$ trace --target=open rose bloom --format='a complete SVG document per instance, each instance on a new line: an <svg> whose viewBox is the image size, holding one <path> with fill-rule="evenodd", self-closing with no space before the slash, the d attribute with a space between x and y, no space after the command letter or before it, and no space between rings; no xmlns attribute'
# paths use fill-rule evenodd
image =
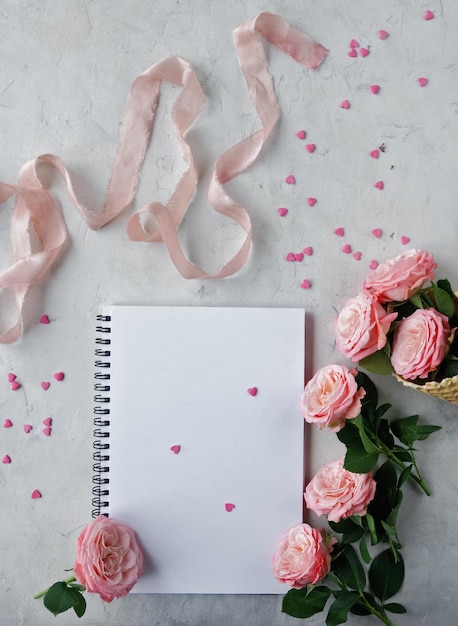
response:
<svg viewBox="0 0 458 626"><path fill-rule="evenodd" d="M130 591L142 573L143 555L137 543L133 530L127 526L115 520L101 515L84 528L77 540L77 555L73 570L77 580L86 587L87 591L99 594L104 601L108 602L125 595Z"/></svg>

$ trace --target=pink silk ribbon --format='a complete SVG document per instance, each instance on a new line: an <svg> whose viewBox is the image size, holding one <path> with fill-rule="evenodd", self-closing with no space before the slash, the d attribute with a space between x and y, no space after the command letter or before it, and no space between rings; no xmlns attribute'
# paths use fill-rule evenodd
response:
<svg viewBox="0 0 458 626"><path fill-rule="evenodd" d="M22 315L25 299L30 286L42 279L50 269L64 245L67 233L61 211L53 197L45 190L38 174L38 164L45 163L54 166L64 178L69 198L91 229L99 229L119 215L134 199L143 162L150 138L162 80L182 88L171 110L179 149L187 167L166 205L156 202L148 203L130 217L127 226L128 237L134 241L163 242L180 274L186 278L223 278L233 275L243 266L249 254L252 228L250 216L244 207L229 196L223 186L250 166L256 159L278 120L279 112L272 80L262 42L263 37L307 68L316 70L329 52L279 16L265 12L235 28L234 39L238 60L254 106L263 127L218 156L208 189L208 202L213 209L233 220L245 231L246 237L236 254L215 274L209 274L188 260L179 243L177 230L196 190L198 176L190 147L183 136L205 105L205 97L192 66L185 60L176 56L163 59L135 79L130 90L116 154L102 211L97 212L87 208L78 201L69 173L60 158L51 154L43 154L28 162L20 170L17 187L0 182L0 204L15 194L15 201L11 223L12 265L0 275L0 289L13 289L18 318L14 325L0 335L0 343L12 343L21 335ZM152 214L158 226L154 232L148 232L141 214Z"/></svg>

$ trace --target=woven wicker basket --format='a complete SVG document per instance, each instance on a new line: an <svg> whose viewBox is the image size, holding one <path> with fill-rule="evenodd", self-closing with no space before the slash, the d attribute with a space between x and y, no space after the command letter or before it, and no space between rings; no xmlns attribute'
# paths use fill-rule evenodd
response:
<svg viewBox="0 0 458 626"><path fill-rule="evenodd" d="M439 382L435 381L429 381L424 384L420 385L406 380L396 374L393 374L398 381L401 382L404 386L412 388L432 396L437 397L451 403L458 404L458 374L450 378L445 378Z"/></svg>

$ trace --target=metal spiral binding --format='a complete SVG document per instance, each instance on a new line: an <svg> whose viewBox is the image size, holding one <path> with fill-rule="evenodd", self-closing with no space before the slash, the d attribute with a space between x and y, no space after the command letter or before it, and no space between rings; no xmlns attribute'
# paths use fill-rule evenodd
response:
<svg viewBox="0 0 458 626"><path fill-rule="evenodd" d="M110 386L108 382L110 378L110 361L100 359L109 359L111 352L109 348L112 339L108 336L111 330L109 325L96 325L97 336L95 341L98 346L95 351L95 365L96 371L94 377L96 381L94 385L94 401L93 460L92 515L93 519L101 514L108 516L107 512L102 514L102 510L108 507L109 487L109 467L108 463L110 459L109 452L110 445L108 439L110 422L109 418L110 412L109 404L110 400L109 394ZM111 322L111 315L97 315L97 322L106 323Z"/></svg>

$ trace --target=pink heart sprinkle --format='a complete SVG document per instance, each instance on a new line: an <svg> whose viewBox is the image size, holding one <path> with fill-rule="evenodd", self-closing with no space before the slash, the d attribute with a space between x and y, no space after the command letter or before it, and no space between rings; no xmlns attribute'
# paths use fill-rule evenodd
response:
<svg viewBox="0 0 458 626"><path fill-rule="evenodd" d="M350 254L352 251L352 249L350 245L349 244L345 244L342 248L342 252L346 254Z"/></svg>
<svg viewBox="0 0 458 626"><path fill-rule="evenodd" d="M362 253L360 252L354 252L353 255L352 255L355 260L360 261L362 256Z"/></svg>
<svg viewBox="0 0 458 626"><path fill-rule="evenodd" d="M401 244L404 245L408 244L410 242L410 238L406 236L401 236Z"/></svg>
<svg viewBox="0 0 458 626"><path fill-rule="evenodd" d="M181 446L177 444L170 446L170 449L175 455L179 453L181 448Z"/></svg>
<svg viewBox="0 0 458 626"><path fill-rule="evenodd" d="M19 389L22 386L15 380L13 380L10 384L10 386L11 390L15 391Z"/></svg>
<svg viewBox="0 0 458 626"><path fill-rule="evenodd" d="M9 455L6 454L2 457L1 462L4 464L9 464L11 463L11 459Z"/></svg>
<svg viewBox="0 0 458 626"><path fill-rule="evenodd" d="M352 39L349 44L350 48L358 48L360 44L359 43L357 40L353 39Z"/></svg>
<svg viewBox="0 0 458 626"><path fill-rule="evenodd" d="M3 426L5 428L10 428L14 425L13 424L11 420L7 418L8 419L5 419Z"/></svg>
<svg viewBox="0 0 458 626"><path fill-rule="evenodd" d="M31 497L33 499L38 499L42 497L42 494L36 489L32 492Z"/></svg>
<svg viewBox="0 0 458 626"><path fill-rule="evenodd" d="M360 48L360 55L363 57L365 57L369 55L370 54L370 50L366 48Z"/></svg>
<svg viewBox="0 0 458 626"><path fill-rule="evenodd" d="M335 229L334 233L338 236L343 237L345 233L344 228L340 227L336 229Z"/></svg>
<svg viewBox="0 0 458 626"><path fill-rule="evenodd" d="M430 21L428 20L434 19L434 15L431 10L426 10L424 14L424 20Z"/></svg>
<svg viewBox="0 0 458 626"><path fill-rule="evenodd" d="M64 378L64 373L62 372L58 372L53 374L54 379L59 382L63 380Z"/></svg>
<svg viewBox="0 0 458 626"><path fill-rule="evenodd" d="M32 425L28 424L24 424L26 425L23 425L23 429L26 434L30 433L30 432L32 429L33 428Z"/></svg>
<svg viewBox="0 0 458 626"><path fill-rule="evenodd" d="M419 77L421 78L418 78L418 82L421 87L425 87L428 83L428 79L423 77Z"/></svg>
<svg viewBox="0 0 458 626"><path fill-rule="evenodd" d="M43 418L42 423L46 426L51 426L52 424L52 418L50 417L48 417L44 419Z"/></svg>
<svg viewBox="0 0 458 626"><path fill-rule="evenodd" d="M380 190L382 190L384 188L384 184L383 181L377 181L374 186L376 188Z"/></svg>
<svg viewBox="0 0 458 626"><path fill-rule="evenodd" d="M376 228L371 231L373 236L380 239L382 232L380 228Z"/></svg>
<svg viewBox="0 0 458 626"><path fill-rule="evenodd" d="M378 159L379 157L379 150L377 149L375 149L370 152L370 156L375 159Z"/></svg>
<svg viewBox="0 0 458 626"><path fill-rule="evenodd" d="M43 390L48 390L50 386L50 383L48 382L41 382L41 386Z"/></svg>
<svg viewBox="0 0 458 626"><path fill-rule="evenodd" d="M375 260L371 260L370 264L369 265L370 269L375 270L379 265L379 263Z"/></svg>
<svg viewBox="0 0 458 626"><path fill-rule="evenodd" d="M277 209L277 210L280 216L283 217L287 215L288 211L288 209L283 207L281 207Z"/></svg>
<svg viewBox="0 0 458 626"><path fill-rule="evenodd" d="M235 507L236 506L232 503L225 503L225 508L227 512L231 512Z"/></svg>
<svg viewBox="0 0 458 626"><path fill-rule="evenodd" d="M50 323L50 319L49 319L48 315L45 314L41 316L39 321L40 321L41 324L48 324Z"/></svg>
<svg viewBox="0 0 458 626"><path fill-rule="evenodd" d="M294 176L290 175L286 177L285 182L286 183L292 185L294 185L296 182L296 180Z"/></svg>
<svg viewBox="0 0 458 626"><path fill-rule="evenodd" d="M378 35L380 40L385 40L389 35L390 34L386 31L382 29L378 31Z"/></svg>
<svg viewBox="0 0 458 626"><path fill-rule="evenodd" d="M307 247L303 249L303 253L308 256L311 256L313 253L313 248L310 246Z"/></svg>
<svg viewBox="0 0 458 626"><path fill-rule="evenodd" d="M301 282L300 287L303 289L309 289L311 286L311 284L309 280L305 279Z"/></svg>
<svg viewBox="0 0 458 626"><path fill-rule="evenodd" d="M350 57L353 58L357 57L357 51L353 48L346 54Z"/></svg>
<svg viewBox="0 0 458 626"><path fill-rule="evenodd" d="M43 434L48 437L52 434L51 433L52 429L49 427L45 427L47 428L42 429Z"/></svg>
<svg viewBox="0 0 458 626"><path fill-rule="evenodd" d="M306 131L304 130L299 130L296 134L296 135L299 139L304 140L306 137Z"/></svg>
<svg viewBox="0 0 458 626"><path fill-rule="evenodd" d="M378 94L380 90L380 86L378 85L371 85L370 87L370 91L374 94Z"/></svg>
<svg viewBox="0 0 458 626"><path fill-rule="evenodd" d="M307 200L307 204L311 207L312 207L316 204L317 200L317 199L312 197L308 197Z"/></svg>
<svg viewBox="0 0 458 626"><path fill-rule="evenodd" d="M294 256L295 261L302 262L303 258L304 258L304 254L302 253L295 253Z"/></svg>
<svg viewBox="0 0 458 626"><path fill-rule="evenodd" d="M9 382L13 382L16 378L16 375L13 373L8 373L7 376L7 378Z"/></svg>
<svg viewBox="0 0 458 626"><path fill-rule="evenodd" d="M314 144L306 144L305 148L309 153L313 153L315 151L316 147L316 145Z"/></svg>
<svg viewBox="0 0 458 626"><path fill-rule="evenodd" d="M257 387L251 387L247 389L248 394L254 397L255 396L256 396L258 391Z"/></svg>
<svg viewBox="0 0 458 626"><path fill-rule="evenodd" d="M295 257L294 253L290 252L286 255L286 260L289 262L293 262L295 261Z"/></svg>
<svg viewBox="0 0 458 626"><path fill-rule="evenodd" d="M350 102L347 100L343 100L340 105L340 108L345 109L350 109Z"/></svg>

